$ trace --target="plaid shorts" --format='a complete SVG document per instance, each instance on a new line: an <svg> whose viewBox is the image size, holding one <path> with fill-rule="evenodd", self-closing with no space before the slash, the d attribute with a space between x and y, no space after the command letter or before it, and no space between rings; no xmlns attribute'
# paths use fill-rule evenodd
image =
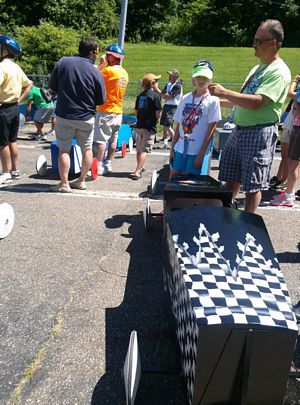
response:
<svg viewBox="0 0 300 405"><path fill-rule="evenodd" d="M277 126L274 124L265 126L261 125L246 127L236 127L228 139L223 149L221 158L219 176L220 181L230 182L242 184L244 191L249 193L268 189L272 163L275 152L277 133Z"/></svg>

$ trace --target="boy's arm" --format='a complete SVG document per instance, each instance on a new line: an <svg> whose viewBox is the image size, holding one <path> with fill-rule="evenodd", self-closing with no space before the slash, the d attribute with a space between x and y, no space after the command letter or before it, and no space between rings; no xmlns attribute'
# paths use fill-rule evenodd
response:
<svg viewBox="0 0 300 405"><path fill-rule="evenodd" d="M27 101L26 109L26 113L25 120L28 121L30 120L30 115L32 106L32 102L31 101Z"/></svg>
<svg viewBox="0 0 300 405"><path fill-rule="evenodd" d="M203 142L195 160L194 166L197 168L201 167L202 165L203 159L205 152L206 151L213 136L215 128L216 128L216 122L211 122L213 123L209 123L207 131Z"/></svg>

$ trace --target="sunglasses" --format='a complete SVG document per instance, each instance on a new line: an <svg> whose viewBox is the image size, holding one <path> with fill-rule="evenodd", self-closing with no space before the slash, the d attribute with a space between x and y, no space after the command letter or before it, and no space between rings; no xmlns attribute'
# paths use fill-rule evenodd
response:
<svg viewBox="0 0 300 405"><path fill-rule="evenodd" d="M194 66L194 68L198 67L199 66L203 66L208 67L212 72L213 70L213 66L212 62L211 62L207 60L199 60L201 61L197 61Z"/></svg>
<svg viewBox="0 0 300 405"><path fill-rule="evenodd" d="M263 42L270 41L274 40L275 38L262 39L254 38L253 43L253 45L258 46L262 44Z"/></svg>

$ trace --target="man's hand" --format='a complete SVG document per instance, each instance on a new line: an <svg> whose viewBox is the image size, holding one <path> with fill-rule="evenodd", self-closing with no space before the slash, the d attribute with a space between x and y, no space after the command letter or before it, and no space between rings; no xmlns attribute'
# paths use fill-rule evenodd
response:
<svg viewBox="0 0 300 405"><path fill-rule="evenodd" d="M226 92L226 90L222 85L215 83L213 83L208 86L208 89L211 95L219 97L225 96Z"/></svg>
<svg viewBox="0 0 300 405"><path fill-rule="evenodd" d="M100 66L103 67L107 62L106 54L104 54L100 56Z"/></svg>

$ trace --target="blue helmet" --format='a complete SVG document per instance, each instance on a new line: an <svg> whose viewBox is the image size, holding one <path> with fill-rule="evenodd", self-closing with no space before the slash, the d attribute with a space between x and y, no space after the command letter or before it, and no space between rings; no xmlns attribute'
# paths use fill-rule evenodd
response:
<svg viewBox="0 0 300 405"><path fill-rule="evenodd" d="M7 35L2 35L4 36L0 36L0 45L5 46L11 55L17 56L21 54L22 50L20 46L15 39Z"/></svg>
<svg viewBox="0 0 300 405"><path fill-rule="evenodd" d="M119 45L115 44L108 45L105 51L107 54L111 54L117 58L119 59L123 59L125 54L124 51Z"/></svg>

